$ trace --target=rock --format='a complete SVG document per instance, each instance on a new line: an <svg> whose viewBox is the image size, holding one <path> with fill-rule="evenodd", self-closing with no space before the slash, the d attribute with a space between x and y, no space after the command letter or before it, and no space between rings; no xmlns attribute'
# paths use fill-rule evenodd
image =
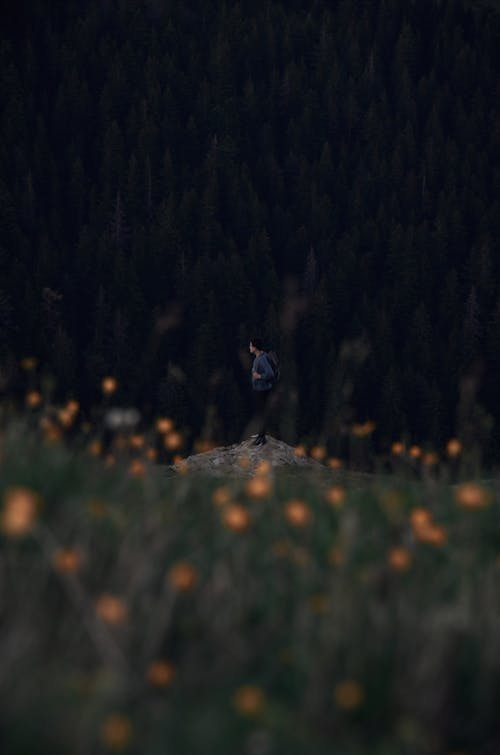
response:
<svg viewBox="0 0 500 755"><path fill-rule="evenodd" d="M264 460L268 461L272 468L287 467L299 470L307 469L320 471L326 469L324 465L311 458L297 456L294 448L284 442L267 435L267 442L260 446L254 446L254 438L229 446L219 447L209 451L190 456L169 468L176 472L202 472L219 476L231 474L243 477L251 476L256 466Z"/></svg>

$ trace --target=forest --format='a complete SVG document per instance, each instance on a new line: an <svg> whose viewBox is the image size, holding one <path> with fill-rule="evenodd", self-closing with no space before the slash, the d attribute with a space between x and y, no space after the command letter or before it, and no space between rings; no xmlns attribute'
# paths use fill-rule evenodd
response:
<svg viewBox="0 0 500 755"><path fill-rule="evenodd" d="M490 461L500 452L500 259L496 247L499 231L498 3L457 0L226 1L94 0L44 3L26 0L7 10L0 38L0 394L22 397L28 385L50 386L55 400L76 397L88 414L100 399L101 379L110 374L119 382L115 403L139 408L145 421L159 415L172 417L189 439L205 436L221 443L240 440L251 411L249 338L259 335L281 360L281 400L273 434L291 443L317 438L341 454L352 426L374 422L373 447L381 451L399 437L435 448L453 436L481 446ZM28 356L38 359L38 369L25 375L20 362Z"/></svg>

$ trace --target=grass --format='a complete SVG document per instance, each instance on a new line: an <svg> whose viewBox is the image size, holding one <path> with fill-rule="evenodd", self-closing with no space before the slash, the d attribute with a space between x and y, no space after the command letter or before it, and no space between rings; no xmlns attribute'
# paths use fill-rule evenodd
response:
<svg viewBox="0 0 500 755"><path fill-rule="evenodd" d="M498 708L500 691L500 498L498 483L463 480L453 487L448 470L419 476L400 459L397 475L360 476L325 470L318 476L259 469L252 479L217 480L198 474L162 475L140 449L134 456L116 454L112 466L94 451L90 439L77 434L71 442L11 418L3 427L0 449L1 536L0 541L0 674L2 751L9 755L124 752L137 754L348 755L378 755L464 753L483 755L500 751Z"/></svg>

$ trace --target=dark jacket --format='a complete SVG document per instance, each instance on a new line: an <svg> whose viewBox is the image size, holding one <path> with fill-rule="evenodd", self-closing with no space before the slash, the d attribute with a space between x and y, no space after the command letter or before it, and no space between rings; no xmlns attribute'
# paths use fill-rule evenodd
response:
<svg viewBox="0 0 500 755"><path fill-rule="evenodd" d="M252 389L259 391L263 391L270 390L273 386L273 381L274 373L266 353L265 352L254 359L252 367L252 372L256 372L262 376L261 379L254 380L252 376Z"/></svg>

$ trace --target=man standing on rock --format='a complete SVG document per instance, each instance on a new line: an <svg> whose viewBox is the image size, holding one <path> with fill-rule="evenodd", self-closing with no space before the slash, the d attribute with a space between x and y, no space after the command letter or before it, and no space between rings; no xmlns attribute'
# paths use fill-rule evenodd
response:
<svg viewBox="0 0 500 755"><path fill-rule="evenodd" d="M258 446L266 444L266 426L269 407L269 401L274 382L274 372L263 346L261 339L255 338L250 341L249 348L249 352L255 356L252 367L252 385L254 400L254 413L257 423L257 429L258 433L254 445Z"/></svg>

